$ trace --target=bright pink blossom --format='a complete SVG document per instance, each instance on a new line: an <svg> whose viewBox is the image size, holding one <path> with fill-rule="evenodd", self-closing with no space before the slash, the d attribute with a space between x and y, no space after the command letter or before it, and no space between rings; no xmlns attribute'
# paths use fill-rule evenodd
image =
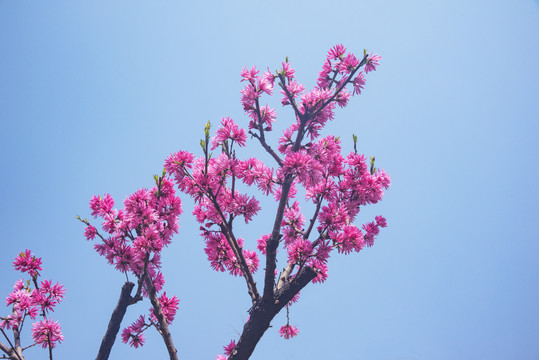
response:
<svg viewBox="0 0 539 360"><path fill-rule="evenodd" d="M228 356L232 355L232 352L236 346L236 344L235 340L231 340L231 342L226 346L224 346L224 350L226 355Z"/></svg>
<svg viewBox="0 0 539 360"><path fill-rule="evenodd" d="M256 76L259 72L254 65L250 70L246 67L241 71L241 75L243 79L240 81L247 81L249 82L254 81L254 80Z"/></svg>
<svg viewBox="0 0 539 360"><path fill-rule="evenodd" d="M351 53L350 53L346 55L346 56L340 64L339 69L342 73L344 73L348 74L354 70L359 64L359 60Z"/></svg>
<svg viewBox="0 0 539 360"><path fill-rule="evenodd" d="M38 258L33 255L30 250L26 249L25 251L20 253L15 259L13 263L15 269L22 272L27 272L31 277L39 276L39 270L42 270L41 264L42 262L41 258Z"/></svg>
<svg viewBox="0 0 539 360"><path fill-rule="evenodd" d="M257 249L264 255L266 255L266 250L267 240L270 238L271 234L267 234L265 235L264 235L260 238L257 241Z"/></svg>
<svg viewBox="0 0 539 360"><path fill-rule="evenodd" d="M286 324L288 325L282 326L279 330L280 336L286 338L284 339L289 339L297 335L298 335L299 331L298 330L295 326L293 326Z"/></svg>
<svg viewBox="0 0 539 360"><path fill-rule="evenodd" d="M88 225L85 229L84 236L85 236L87 240L92 240L96 237L97 233L97 231L95 227L91 225Z"/></svg>
<svg viewBox="0 0 539 360"><path fill-rule="evenodd" d="M159 298L163 314L166 319L168 324L172 323L175 317L177 311L179 307L179 303L180 301L175 295L171 298L167 297L166 292L164 292ZM150 317L155 323L159 322L155 316L153 307L150 310Z"/></svg>
<svg viewBox="0 0 539 360"><path fill-rule="evenodd" d="M236 142L241 147L245 146L246 136L245 130L238 127L236 123L232 119L228 117L224 117L221 122L221 125L218 129L216 135L212 140L211 150L213 150L221 144L225 143L229 139Z"/></svg>
<svg viewBox="0 0 539 360"><path fill-rule="evenodd" d="M354 79L352 83L354 88L353 93L354 95L359 94L361 94L361 91L366 83L366 81L364 77L363 71L360 71L359 73Z"/></svg>
<svg viewBox="0 0 539 360"><path fill-rule="evenodd" d="M290 67L290 63L288 62L283 62L282 64L282 68L281 72L290 82L294 77L295 71L294 69Z"/></svg>
<svg viewBox="0 0 539 360"><path fill-rule="evenodd" d="M32 336L35 343L41 344L43 348L49 347L54 348L56 344L64 340L59 323L54 321L50 319L47 319L34 323L32 327Z"/></svg>
<svg viewBox="0 0 539 360"><path fill-rule="evenodd" d="M373 56L371 51L371 53L367 59L365 66L365 73L367 73L371 71L375 71L377 66L381 64L378 63L378 61L382 59L382 57L376 54Z"/></svg>
<svg viewBox="0 0 539 360"><path fill-rule="evenodd" d="M133 323L122 331L122 342L126 343L130 341L130 345L136 348L144 345L145 339L142 333L149 325L146 324L144 316L140 315L138 319Z"/></svg>
<svg viewBox="0 0 539 360"><path fill-rule="evenodd" d="M328 58L333 60L338 59L345 54L346 50L346 48L341 44L336 44L328 53Z"/></svg>

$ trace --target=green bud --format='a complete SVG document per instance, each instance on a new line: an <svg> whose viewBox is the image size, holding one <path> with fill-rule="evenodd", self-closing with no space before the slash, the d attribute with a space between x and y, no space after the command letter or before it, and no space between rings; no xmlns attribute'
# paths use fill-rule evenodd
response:
<svg viewBox="0 0 539 360"><path fill-rule="evenodd" d="M375 158L373 155L372 157L370 157L371 161L370 168L370 172L372 176L375 173L376 169L374 166L375 162Z"/></svg>
<svg viewBox="0 0 539 360"><path fill-rule="evenodd" d="M209 137L210 127L211 129L211 124L209 120L208 120L206 124L205 125L204 132L207 139Z"/></svg>

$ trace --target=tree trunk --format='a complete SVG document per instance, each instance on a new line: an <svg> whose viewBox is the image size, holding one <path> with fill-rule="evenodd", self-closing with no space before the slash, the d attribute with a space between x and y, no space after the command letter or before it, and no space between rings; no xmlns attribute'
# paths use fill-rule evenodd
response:
<svg viewBox="0 0 539 360"><path fill-rule="evenodd" d="M121 293L117 304L111 316L106 333L102 340L101 345L96 360L107 360L110 354L111 349L114 343L122 321L128 307L131 303L131 292L134 286L134 284L130 282L126 282L122 287Z"/></svg>
<svg viewBox="0 0 539 360"><path fill-rule="evenodd" d="M304 287L313 279L317 276L316 271L310 267L306 266L293 279L291 282L287 283L280 289L274 292L274 296L272 296L272 301L268 302L262 300L255 304L252 310L248 321L244 326L243 331L237 344L228 360L246 360L250 358L257 344L265 332L269 327L272 320L287 303Z"/></svg>

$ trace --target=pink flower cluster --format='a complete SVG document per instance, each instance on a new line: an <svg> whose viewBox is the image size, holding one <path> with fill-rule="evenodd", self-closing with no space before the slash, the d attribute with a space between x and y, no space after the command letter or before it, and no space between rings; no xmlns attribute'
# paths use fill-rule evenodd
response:
<svg viewBox="0 0 539 360"><path fill-rule="evenodd" d="M8 294L6 301L6 305L12 309L12 313L4 317L0 317L0 329L7 330L11 329L14 330L14 336L18 336L24 322L27 317L35 321L32 326L32 337L35 343L40 345L44 348L54 348L56 344L64 340L59 323L49 318L49 312L54 312L54 307L64 299L65 289L60 283L53 284L51 280L43 280L38 283L39 271L43 270L41 266L42 262L41 258L34 257L30 250L26 250L18 255L13 263L15 269L28 274L32 277L26 283L21 279L15 282L12 292ZM37 321L38 316L42 317L42 320ZM33 282L34 288L30 287Z"/></svg>
<svg viewBox="0 0 539 360"><path fill-rule="evenodd" d="M13 263L15 269L22 272L27 272L32 278L39 275L39 270L42 270L41 265L41 258L37 258L31 254L30 250L26 249L25 252L21 252L19 256L18 255Z"/></svg>
<svg viewBox="0 0 539 360"><path fill-rule="evenodd" d="M94 218L101 218L103 232L100 232L86 220L80 220L86 224L85 235L88 240L101 239L94 246L96 251L118 270L126 273L130 272L137 278L142 285L142 295L148 296L149 290L148 285L144 283L144 278L148 275L156 292L161 291L165 282L164 277L160 270L161 266L161 251L170 244L173 235L179 231L178 219L182 211L180 198L176 196L173 183L169 178L156 176L156 185L150 189L139 189L125 200L123 210L113 209L114 201L108 193L104 197L94 196L89 204ZM128 342L135 347L142 346L145 338L141 332L147 328L143 326L145 321L143 315L135 323L123 331L122 338L124 342ZM164 315L169 323L173 320L178 307L179 300L175 296L168 298L164 292L159 298ZM149 317L150 324L157 322L151 309Z"/></svg>
<svg viewBox="0 0 539 360"><path fill-rule="evenodd" d="M64 340L59 323L55 321L49 319L45 319L45 320L37 322L32 325L32 336L34 340L37 344L41 344L43 348L49 347L54 348L56 343Z"/></svg>
<svg viewBox="0 0 539 360"><path fill-rule="evenodd" d="M145 339L143 332L152 324L150 323L146 324L144 315L140 315L138 319L134 323L127 327L122 331L122 341L125 343L129 342L131 346L137 348L144 345Z"/></svg>

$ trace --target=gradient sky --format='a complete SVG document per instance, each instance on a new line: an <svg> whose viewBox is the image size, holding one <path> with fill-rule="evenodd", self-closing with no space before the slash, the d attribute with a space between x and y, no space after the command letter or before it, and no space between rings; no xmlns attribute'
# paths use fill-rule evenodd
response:
<svg viewBox="0 0 539 360"><path fill-rule="evenodd" d="M90 217L88 203L92 195L110 193L118 204L140 187L152 186L152 175L161 171L165 156L180 149L198 152L204 122L218 123L223 116L230 116L243 126L247 124L240 102L240 71L244 66L277 69L287 55L300 81L312 88L328 48L340 42L359 55L365 48L383 56L379 70L369 75L364 93L338 112L326 132L341 136L343 149L352 149L351 132L359 136L359 151L377 158L377 165L392 174L392 185L382 202L361 212L360 223L382 213L390 222L373 247L349 256L332 256L328 281L322 285L309 285L291 311L291 323L299 327L300 335L289 341L279 338L277 330L287 320L279 314L255 351L252 359L361 359L370 360L539 359L539 246L537 233L539 189L539 2L530 0L418 1L337 1L146 2L138 1L1 1L0 6L0 152L1 159L0 262L0 297L6 296L19 276L10 265L19 251L28 248L43 258L44 278L62 282L67 289L66 300L57 307L53 317L61 322L66 340L55 350L55 359L94 358L125 278L94 252L75 216ZM191 212L192 203L185 197L180 233L163 255L167 294L177 294L182 302L171 332L182 359L213 359L231 339L238 339L250 304L243 279L211 271ZM143 348L135 350L117 340L110 359L167 358L165 347L154 331ZM269 228L274 203L265 201L267 211L242 232L248 246ZM274 142L291 119L291 110L279 108ZM130 308L123 324L127 325L151 306L148 302ZM254 142L242 155L267 157ZM27 359L46 357L46 352L35 347L27 352Z"/></svg>

